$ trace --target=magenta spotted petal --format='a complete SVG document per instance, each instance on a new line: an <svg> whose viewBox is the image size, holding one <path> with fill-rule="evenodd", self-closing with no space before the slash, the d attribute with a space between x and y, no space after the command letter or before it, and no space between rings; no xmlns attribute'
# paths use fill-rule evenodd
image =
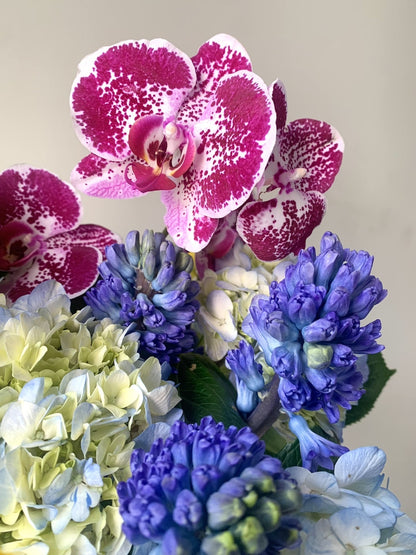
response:
<svg viewBox="0 0 416 555"><path fill-rule="evenodd" d="M77 194L72 187L47 171L20 165L7 170L0 175L0 271L3 275L0 285L0 292L6 294L12 302L21 295L29 293L35 286L47 279L55 279L64 285L69 296L73 297L82 293L91 286L98 276L97 266L101 260L106 246L117 241L118 237L110 231L100 226L90 225L77 226L80 216L80 202Z"/></svg>
<svg viewBox="0 0 416 555"><path fill-rule="evenodd" d="M344 147L342 138L334 127L325 122L309 119L298 119L284 126L287 110L284 86L277 80L270 89L275 106L278 121L276 143L262 179L258 184L250 201L243 206L238 215L236 228L241 237L248 244L259 259L269 261L285 257L291 253L297 254L305 245L306 240L313 230L321 221L325 211L326 202L323 194L330 188L341 165Z"/></svg>
<svg viewBox="0 0 416 555"><path fill-rule="evenodd" d="M79 138L92 154L81 161L72 173L71 180L81 190L91 195L114 198L128 198L159 189L167 209L165 220L169 233L181 247L198 252L208 243L218 225L218 220L238 208L248 199L253 188L263 173L275 141L275 112L272 100L264 83L252 71L248 55L238 41L227 35L217 35L201 46L196 56L191 59L164 40L128 42L102 49L83 60L72 93L72 106L74 121Z"/></svg>
<svg viewBox="0 0 416 555"><path fill-rule="evenodd" d="M244 241L248 244L259 259L265 261L271 261L283 258L291 253L297 254L304 247L307 238L321 221L325 211L326 203L324 195L316 191L304 192L294 190L267 201L248 202L241 210L237 219L237 231Z"/></svg>

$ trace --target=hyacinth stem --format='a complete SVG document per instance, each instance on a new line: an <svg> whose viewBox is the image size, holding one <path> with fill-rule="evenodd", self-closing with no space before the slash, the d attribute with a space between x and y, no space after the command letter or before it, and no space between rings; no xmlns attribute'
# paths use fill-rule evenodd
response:
<svg viewBox="0 0 416 555"><path fill-rule="evenodd" d="M275 374L270 383L269 392L265 398L257 406L248 418L248 424L252 430L258 437L262 437L278 418L279 415L280 401L278 394L279 375Z"/></svg>

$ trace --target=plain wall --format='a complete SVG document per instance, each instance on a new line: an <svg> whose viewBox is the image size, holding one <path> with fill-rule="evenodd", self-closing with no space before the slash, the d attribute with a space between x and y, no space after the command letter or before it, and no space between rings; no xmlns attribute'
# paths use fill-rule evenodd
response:
<svg viewBox="0 0 416 555"><path fill-rule="evenodd" d="M84 56L103 46L124 40L164 37L191 56L206 39L220 32L232 34L241 41L251 56L255 70L268 84L278 76L286 85L290 120L302 117L321 119L334 125L342 134L346 144L343 166L334 186L327 195L329 206L323 223L307 244L315 244L323 232L328 229L339 234L345 247L368 250L375 255L374 271L390 291L387 298L372 314L382 319L386 359L390 367L399 369L365 421L345 431L345 442L350 448L362 445L379 445L388 455L386 475L390 477L390 487L399 497L405 510L416 519L416 487L414 481L416 446L413 422L416 418L416 372L413 361L415 342L415 183L415 43L416 3L411 0L251 0L168 1L96 0L16 0L1 2L0 39L0 116L1 128L0 170L22 162L51 171L68 181L71 169L86 152L75 137L69 113L69 93L78 63ZM103 224L124 236L131 229L162 228L164 209L156 192L142 199L113 201L84 197L84 222Z"/></svg>

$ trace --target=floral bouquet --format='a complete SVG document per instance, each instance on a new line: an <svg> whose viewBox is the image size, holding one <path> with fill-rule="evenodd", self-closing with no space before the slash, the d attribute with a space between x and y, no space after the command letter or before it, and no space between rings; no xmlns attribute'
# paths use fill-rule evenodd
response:
<svg viewBox="0 0 416 555"><path fill-rule="evenodd" d="M126 41L100 50L82 60L70 95L75 132L90 153L75 166L68 184L45 170L22 165L5 170L0 176L0 552L32 555L155 554L337 554L416 553L416 524L401 511L399 501L383 482L384 452L373 445L349 451L342 441L343 427L357 421L369 411L392 373L382 361L381 322L367 318L373 307L387 296L380 280L372 274L372 255L347 249L334 233L324 232L319 248L305 248L306 239L324 217L326 193L341 166L344 144L339 132L323 121L301 119L287 123L286 92L280 80L268 87L253 71L247 52L234 38L223 34L211 38L192 59L165 40ZM107 198L132 198L157 190L166 208L165 231L131 231L123 241L109 229L80 222L80 198L76 191Z"/></svg>

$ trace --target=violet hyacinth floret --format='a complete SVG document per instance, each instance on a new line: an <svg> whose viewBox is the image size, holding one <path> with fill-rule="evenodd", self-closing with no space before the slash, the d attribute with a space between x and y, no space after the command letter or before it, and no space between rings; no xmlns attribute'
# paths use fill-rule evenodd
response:
<svg viewBox="0 0 416 555"><path fill-rule="evenodd" d="M364 251L357 252L344 249L338 237L327 231L321 241L321 252L317 256L314 247L300 251L297 263L287 268L284 279L280 282L272 282L269 297L259 295L253 300L249 314L243 322L243 331L256 340L263 351L266 361L280 377L279 394L283 408L294 413L302 409L315 411L323 409L332 423L338 421L340 416L339 407L351 408L351 402L359 400L363 393L363 376L356 364L357 356L376 353L384 348L375 341L380 336L381 322L376 320L362 327L360 321L366 317L375 304L379 303L387 294L379 280L370 274L374 258Z"/></svg>
<svg viewBox="0 0 416 555"><path fill-rule="evenodd" d="M204 417L198 425L178 421L172 426L170 434L165 441L158 439L147 454L141 449L134 451L131 461L132 476L128 481L117 485L124 533L133 544L139 545L149 541L159 545L159 553L168 554L177 553L202 554L279 553L280 549L297 543L299 526L298 521L292 515L301 505L301 495L294 481L289 479L279 460L265 455L265 444L248 428L225 427L210 417Z"/></svg>
<svg viewBox="0 0 416 555"><path fill-rule="evenodd" d="M106 260L98 267L102 278L85 296L86 303L91 307L96 318L110 317L113 322L129 326L129 331L140 332L140 355L144 358L155 356L162 362L174 363L180 353L192 351L195 344L195 336L189 327L199 306L195 298L199 291L199 284L190 277L193 266L193 261L190 255L167 240L163 234L146 230L141 239L138 231L132 231L127 235L125 244L115 244L106 248Z"/></svg>

